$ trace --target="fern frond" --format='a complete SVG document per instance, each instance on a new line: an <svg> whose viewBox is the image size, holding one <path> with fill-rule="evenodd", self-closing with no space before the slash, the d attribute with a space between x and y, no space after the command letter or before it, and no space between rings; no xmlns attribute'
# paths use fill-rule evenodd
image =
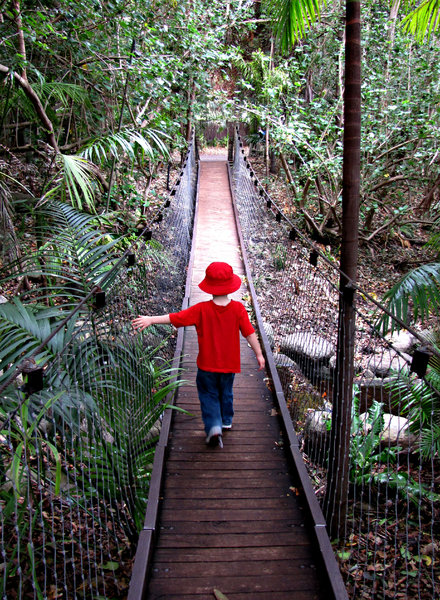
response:
<svg viewBox="0 0 440 600"><path fill-rule="evenodd" d="M146 129L141 132L130 128L126 128L118 132L94 140L82 151L81 155L84 159L98 163L102 163L110 156L119 161L122 155L126 155L132 159L134 158L137 150L139 149L146 155L153 158L155 149L165 155L169 154L167 148L161 138L169 136L158 130L152 129Z"/></svg>
<svg viewBox="0 0 440 600"><path fill-rule="evenodd" d="M283 52L287 51L292 48L295 42L304 37L306 32L320 16L321 7L327 3L317 0L268 0L269 9L271 10L275 34L280 43Z"/></svg>
<svg viewBox="0 0 440 600"><path fill-rule="evenodd" d="M429 40L431 36L439 30L440 24L440 4L439 0L424 0L419 6L412 11L402 20L401 25L403 30L414 35L418 42L422 43L425 37Z"/></svg>
<svg viewBox="0 0 440 600"><path fill-rule="evenodd" d="M406 275L385 294L384 299L388 308L392 314L404 322L408 324L413 321L423 321L433 314L440 315L440 263L431 263L417 268L413 270ZM391 319L388 315L383 315L379 321L379 325L385 333L390 327L392 332L400 326Z"/></svg>

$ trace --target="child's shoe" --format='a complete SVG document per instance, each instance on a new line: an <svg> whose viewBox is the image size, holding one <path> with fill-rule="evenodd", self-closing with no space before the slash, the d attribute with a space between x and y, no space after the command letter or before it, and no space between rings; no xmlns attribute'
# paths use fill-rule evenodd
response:
<svg viewBox="0 0 440 600"><path fill-rule="evenodd" d="M220 446L218 447L223 448L222 437L221 433L222 431L221 427L217 426L213 426L210 430L206 439L206 444L211 447L215 447Z"/></svg>
<svg viewBox="0 0 440 600"><path fill-rule="evenodd" d="M222 424L222 429L224 430L228 430L232 429L232 423L228 424Z"/></svg>

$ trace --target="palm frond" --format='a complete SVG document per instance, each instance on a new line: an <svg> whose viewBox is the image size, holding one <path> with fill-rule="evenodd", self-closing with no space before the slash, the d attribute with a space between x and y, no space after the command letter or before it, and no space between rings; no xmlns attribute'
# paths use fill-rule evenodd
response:
<svg viewBox="0 0 440 600"><path fill-rule="evenodd" d="M14 298L11 302L0 304L0 382L6 380L15 369L18 362L32 354L48 337L57 324L54 315L61 316L61 311L52 309L39 311L28 305L24 305L18 298ZM37 363L44 363L60 351L64 343L64 332L60 331L53 337L35 359Z"/></svg>
<svg viewBox="0 0 440 600"><path fill-rule="evenodd" d="M424 0L421 4L409 13L401 22L401 26L405 31L414 35L418 42L422 42L426 38L429 40L432 34L437 32L440 26L440 0Z"/></svg>
<svg viewBox="0 0 440 600"><path fill-rule="evenodd" d="M162 154L167 155L169 151L161 138L168 137L165 133L151 128L143 130L142 133L130 128L126 128L118 132L94 140L82 151L81 156L90 161L101 163L108 159L109 155L118 161L124 154L133 159L139 149L145 155L149 157L154 158L155 149Z"/></svg>
<svg viewBox="0 0 440 600"><path fill-rule="evenodd" d="M69 101L72 101L77 104L84 104L90 107L90 103L88 91L82 87L76 84L61 82L43 82L41 86L41 94L48 101L53 98L60 102L65 107L69 107Z"/></svg>
<svg viewBox="0 0 440 600"><path fill-rule="evenodd" d="M57 160L61 167L62 179L58 186L52 189L46 197L53 196L60 190L63 199L69 198L72 205L81 210L85 204L89 210L94 211L94 206L96 183L96 175L98 168L90 161L80 156L70 155L65 155L61 153L57 155Z"/></svg>
<svg viewBox="0 0 440 600"><path fill-rule="evenodd" d="M304 37L306 32L320 16L321 7L327 3L317 0L268 0L269 10L271 11L275 34L280 43L283 52L287 51L292 48L295 42Z"/></svg>
<svg viewBox="0 0 440 600"><path fill-rule="evenodd" d="M440 263L432 263L418 267L406 275L385 294L384 299L388 308L392 314L407 324L418 320L423 321L431 315L436 314L440 314ZM390 326L390 321L392 331L400 327L388 315L384 315L379 321L379 325L382 330L386 332Z"/></svg>
<svg viewBox="0 0 440 600"><path fill-rule="evenodd" d="M115 239L108 240L107 236L101 232L95 217L81 212L67 204L59 202L52 202L41 208L44 218L44 226L46 233L51 232L47 242L42 247L39 252L46 267L45 273L50 276L74 284L70 286L74 291L69 294L78 299L84 298L95 285L100 284L103 277L107 270L115 264L117 257L112 251L119 240ZM64 285L60 280L58 287ZM63 290L57 290L62 296Z"/></svg>
<svg viewBox="0 0 440 600"><path fill-rule="evenodd" d="M97 285L101 285L105 290L110 284L110 280L102 281L107 272L114 266L118 259L113 249L119 241L108 236L100 230L100 217L84 213L65 203L50 200L46 204L37 208L38 219L37 236L45 241L37 251L22 258L18 266L21 275L38 276L44 279L43 286L39 289L40 299L55 297L77 301L81 300ZM0 282L16 277L15 272Z"/></svg>

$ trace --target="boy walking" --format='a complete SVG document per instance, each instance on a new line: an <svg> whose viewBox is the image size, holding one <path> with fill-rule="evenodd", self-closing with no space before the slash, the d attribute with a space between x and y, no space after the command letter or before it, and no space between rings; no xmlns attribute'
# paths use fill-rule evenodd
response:
<svg viewBox="0 0 440 600"><path fill-rule="evenodd" d="M244 336L255 353L260 371L265 367L265 361L258 340L243 303L231 299L227 296L241 287L241 278L233 273L232 266L223 262L213 262L207 267L204 280L199 284L201 290L213 296L212 300L198 303L180 312L157 316L140 316L132 321L134 328L140 331L154 324L171 324L176 327L195 326L197 332L199 347L197 362L198 371L196 381L206 435L206 443L210 446L222 446L222 430L231 429L233 414L233 385L235 374L240 372L240 333Z"/></svg>

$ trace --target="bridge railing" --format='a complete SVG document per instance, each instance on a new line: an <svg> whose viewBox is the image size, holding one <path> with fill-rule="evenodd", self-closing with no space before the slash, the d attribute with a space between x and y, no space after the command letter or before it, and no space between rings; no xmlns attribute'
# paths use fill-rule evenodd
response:
<svg viewBox="0 0 440 600"><path fill-rule="evenodd" d="M168 196L148 219L148 225L139 237L91 287L90 291L63 320L55 308L40 310L12 302L1 305L0 369L0 594L4 598L121 598L127 595L138 535L143 526L154 453L165 405L171 399L173 387L171 363L176 342L171 330L149 328L148 333L135 335L130 321L139 314L159 314L180 310L185 293L186 269L190 255L197 175L196 147L193 140L178 179ZM16 362L6 364L3 357L14 355L15 346ZM42 332L47 332L39 345L35 340Z"/></svg>
<svg viewBox="0 0 440 600"><path fill-rule="evenodd" d="M349 469L348 509L343 538L334 541L334 548L351 598L432 598L438 596L440 580L438 534L439 528L438 502L440 498L438 446L430 432L438 430L440 413L439 380L439 351L426 334L412 329L397 321L372 296L356 286L356 322L354 395L350 445L346 452ZM336 360L340 272L332 257L301 234L261 185L248 159L241 139L237 136L232 167L235 198L247 254L266 334L293 423L300 440L304 459L318 499L323 503L327 484L327 462L329 451L334 383L337 377ZM327 515L327 522L335 516Z"/></svg>

